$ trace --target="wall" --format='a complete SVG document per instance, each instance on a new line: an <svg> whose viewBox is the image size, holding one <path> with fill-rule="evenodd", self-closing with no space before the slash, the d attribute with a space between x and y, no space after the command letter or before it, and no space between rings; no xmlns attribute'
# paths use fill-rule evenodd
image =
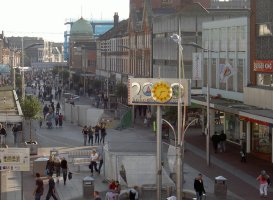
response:
<svg viewBox="0 0 273 200"><path fill-rule="evenodd" d="M244 90L244 103L249 105L256 106L262 108L272 109L273 111L273 91L260 88L245 87Z"/></svg>

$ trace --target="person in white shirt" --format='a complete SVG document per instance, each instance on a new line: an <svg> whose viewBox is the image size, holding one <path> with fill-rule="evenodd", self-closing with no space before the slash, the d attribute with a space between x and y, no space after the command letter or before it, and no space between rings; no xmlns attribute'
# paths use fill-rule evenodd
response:
<svg viewBox="0 0 273 200"><path fill-rule="evenodd" d="M89 167L91 171L91 176L93 176L93 170L94 172L94 168L97 173L98 171L97 166L97 162L99 157L98 153L94 150L93 149L90 157L91 161Z"/></svg>

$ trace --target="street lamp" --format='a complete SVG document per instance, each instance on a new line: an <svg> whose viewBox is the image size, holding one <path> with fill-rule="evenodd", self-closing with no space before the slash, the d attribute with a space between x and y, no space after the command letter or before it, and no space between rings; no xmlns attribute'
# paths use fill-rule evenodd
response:
<svg viewBox="0 0 273 200"><path fill-rule="evenodd" d="M22 92L22 99L26 98L25 97L25 83L24 68L24 50L25 50L32 47L39 45L45 45L42 43L34 43L24 48L24 37L21 38L21 43L22 47L21 45L22 51L21 49L22 56L21 54L22 58L21 57L22 61L22 84L21 88Z"/></svg>
<svg viewBox="0 0 273 200"><path fill-rule="evenodd" d="M206 158L207 164L209 167L210 163L210 150L209 146L210 142L210 82L211 78L210 73L209 54L212 52L216 52L215 51L208 49L205 48L193 42L192 42L188 44L197 48L202 49L204 55L204 51L208 52L207 53L207 103L207 114L206 135Z"/></svg>

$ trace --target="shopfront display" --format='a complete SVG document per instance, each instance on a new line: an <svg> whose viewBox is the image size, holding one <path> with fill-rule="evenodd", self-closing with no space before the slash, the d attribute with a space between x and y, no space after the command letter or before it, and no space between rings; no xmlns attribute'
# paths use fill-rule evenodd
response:
<svg viewBox="0 0 273 200"><path fill-rule="evenodd" d="M271 155L272 151L272 128L271 128L267 125L265 125L257 123L251 123L252 136L251 145L251 149L253 153L264 154Z"/></svg>
<svg viewBox="0 0 273 200"><path fill-rule="evenodd" d="M254 70L256 73L257 81L257 85L262 86L273 87L273 60L256 60L254 63Z"/></svg>
<svg viewBox="0 0 273 200"><path fill-rule="evenodd" d="M225 116L225 132L227 136L227 140L234 142L238 144L240 144L240 122L239 117L238 115L226 113Z"/></svg>

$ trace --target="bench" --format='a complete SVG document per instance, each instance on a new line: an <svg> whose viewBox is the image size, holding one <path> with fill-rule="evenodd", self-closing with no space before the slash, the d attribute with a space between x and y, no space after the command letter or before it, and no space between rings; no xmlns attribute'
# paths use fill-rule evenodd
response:
<svg viewBox="0 0 273 200"><path fill-rule="evenodd" d="M73 163L75 158L89 158L91 154L92 150L75 150L77 151L72 151L68 152L68 162Z"/></svg>
<svg viewBox="0 0 273 200"><path fill-rule="evenodd" d="M80 172L80 166L82 165L86 165L84 164L89 165L90 163L90 158L74 158L73 161L73 165L76 166L77 166L77 172Z"/></svg>

